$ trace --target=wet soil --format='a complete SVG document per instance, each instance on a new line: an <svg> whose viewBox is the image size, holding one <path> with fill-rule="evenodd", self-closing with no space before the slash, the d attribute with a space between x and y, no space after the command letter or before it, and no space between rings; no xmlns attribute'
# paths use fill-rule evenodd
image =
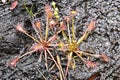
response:
<svg viewBox="0 0 120 80"><path fill-rule="evenodd" d="M26 0L26 3L29 8L32 5L34 5L34 10L33 8L34 13L40 12L38 13L40 14L35 17L39 18L44 21L44 17L43 8L46 3L49 4L53 1L57 2L57 7L59 8L60 14L61 16L66 15L68 14L70 10L76 10L80 13L75 17L76 35L78 38L82 35L86 28L86 27L93 17L96 21L96 29L90 35L87 40L82 43L80 47L81 50L86 51L91 51L91 49L97 54L104 53L108 56L109 56L110 60L109 63L104 63L100 60L94 59L92 59L98 63L97 67L93 69L89 69L80 61L76 62L76 69L72 70L73 69L69 70L68 76L68 80L120 80L120 28L120 2L119 0ZM9 8L11 4L12 3L8 2L4 4L0 1L0 80L44 80L42 74L49 80L54 80L59 79L58 73L59 75L59 73L54 70L52 72L48 72L45 68L44 62L42 63L38 63L37 60L39 55L38 54L34 54L29 56L24 57L19 63L16 68L12 68L8 67L6 63L11 59L20 54L26 52L29 47L32 43L32 42L29 38L22 34L16 31L14 26L19 22L24 23L25 26L30 33L34 32L33 31L31 27L29 14L27 13L23 5L24 0L19 0L19 4L18 5L14 10L10 10ZM94 78L92 77L97 76Z"/></svg>

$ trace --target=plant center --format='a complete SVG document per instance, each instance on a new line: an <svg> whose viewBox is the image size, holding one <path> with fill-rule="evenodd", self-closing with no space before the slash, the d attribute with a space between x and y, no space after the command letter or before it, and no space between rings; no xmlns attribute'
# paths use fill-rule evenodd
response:
<svg viewBox="0 0 120 80"><path fill-rule="evenodd" d="M78 49L78 46L76 41L72 41L68 46L68 51L74 52L75 51Z"/></svg>

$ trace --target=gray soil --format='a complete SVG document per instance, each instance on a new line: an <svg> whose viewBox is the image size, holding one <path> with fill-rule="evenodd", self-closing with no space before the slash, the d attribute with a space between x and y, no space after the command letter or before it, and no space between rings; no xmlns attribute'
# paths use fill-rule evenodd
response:
<svg viewBox="0 0 120 80"><path fill-rule="evenodd" d="M81 51L93 51L97 54L105 53L108 57L109 55L110 60L107 64L98 59L92 59L98 63L97 67L92 69L88 69L81 61L76 62L77 67L74 70L70 69L68 75L68 80L116 80L120 80L120 0L47 0L26 0L27 1L26 3L28 7L32 5L33 3L34 7L34 13L39 12L41 13L36 17L39 18L44 19L43 8L46 3L50 4L53 1L55 1L60 11L60 15L66 15L68 14L70 10L76 10L80 13L75 17L76 35L78 39L81 35L82 35L86 28L86 27L93 18L96 20L96 28L90 35L87 40L82 43L80 47ZM39 63L37 62L39 54L35 54L27 56L21 59L22 60L18 63L16 68L11 68L7 66L7 62L14 57L27 51L30 46L33 42L27 37L23 34L20 33L16 31L14 26L19 22L24 24L25 27L32 35L33 31L30 22L30 18L23 5L24 0L19 0L19 4L18 5L14 10L10 10L9 8L12 2L8 2L4 4L0 1L0 80L44 80L43 76L42 78L42 73L49 80L54 80L59 79L58 73L59 74L55 69L51 72L47 72L45 68L44 61L43 63ZM91 79L92 76L96 75L98 76L94 79Z"/></svg>

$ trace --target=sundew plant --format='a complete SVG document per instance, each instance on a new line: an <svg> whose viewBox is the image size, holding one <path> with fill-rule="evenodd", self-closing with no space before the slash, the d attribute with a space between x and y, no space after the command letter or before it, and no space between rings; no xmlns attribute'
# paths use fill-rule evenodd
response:
<svg viewBox="0 0 120 80"><path fill-rule="evenodd" d="M107 62L109 61L108 57L104 54L102 54L88 53L80 50L80 48L79 48L82 42L90 36L88 35L92 35L91 32L94 31L96 22L93 18L87 27L84 33L80 38L76 37L75 23L75 19L73 18L80 13L74 10L71 10L69 14L70 15L64 16L59 16L59 10L56 6L56 4L54 1L51 6L47 4L45 5L44 10L46 15L45 18L46 21L45 26L42 26L43 22L40 21L40 19L32 19L31 22L33 28L37 36L36 38L34 35L32 35L28 34L28 32L24 27L22 24L18 23L16 26L16 30L23 33L34 41L33 45L31 47L27 52L22 55L20 55L16 57L15 58L10 60L9 65L9 66L14 67L16 67L18 61L24 57L28 55L36 52L40 54L38 61L41 62L44 58L45 62L46 68L49 72L50 67L49 69L48 64L49 66L48 59L48 55L54 63L58 69L60 74L60 79L63 80L63 79L66 80L67 75L70 67L75 68L75 64L76 60L74 59L79 58L80 58L83 63L85 63L88 68L92 68L97 66L97 64L89 59L88 60L89 57L102 58L103 60L103 61ZM61 52L66 55L67 63L66 68L63 69L62 65L61 64L61 58L59 54L60 51ZM31 18L34 14L32 12L32 10L28 11L30 10L25 6L26 11L30 14ZM55 51L54 52L59 52L57 53L53 53L53 49L54 50L57 50ZM58 34L62 34L63 35L58 35ZM87 56L88 58L86 58ZM55 55L56 54L58 55Z"/></svg>

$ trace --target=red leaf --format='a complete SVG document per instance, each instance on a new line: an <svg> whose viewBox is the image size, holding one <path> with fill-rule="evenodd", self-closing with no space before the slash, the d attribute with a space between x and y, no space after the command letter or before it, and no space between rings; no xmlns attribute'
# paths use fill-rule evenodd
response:
<svg viewBox="0 0 120 80"><path fill-rule="evenodd" d="M25 29L23 28L21 24L18 23L16 26L16 30L20 31L21 32L26 33Z"/></svg>
<svg viewBox="0 0 120 80"><path fill-rule="evenodd" d="M93 68L97 66L97 64L91 61L87 61L86 64L88 68Z"/></svg>
<svg viewBox="0 0 120 80"><path fill-rule="evenodd" d="M41 28L41 24L40 20L36 20L35 22L35 26L40 30Z"/></svg>
<svg viewBox="0 0 120 80"><path fill-rule="evenodd" d="M10 9L12 10L18 5L18 1L15 1L11 4Z"/></svg>
<svg viewBox="0 0 120 80"><path fill-rule="evenodd" d="M8 66L12 67L16 67L17 62L21 59L18 57L15 58L9 61Z"/></svg>
<svg viewBox="0 0 120 80"><path fill-rule="evenodd" d="M50 28L51 28L55 27L56 23L54 20L51 20L50 23Z"/></svg>
<svg viewBox="0 0 120 80"><path fill-rule="evenodd" d="M109 57L104 54L102 54L100 55L103 61L108 62L109 62Z"/></svg>
<svg viewBox="0 0 120 80"><path fill-rule="evenodd" d="M70 16L65 16L64 19L67 23L68 22L71 20Z"/></svg>
<svg viewBox="0 0 120 80"><path fill-rule="evenodd" d="M62 30L66 30L66 25L62 22L60 22L60 26Z"/></svg>
<svg viewBox="0 0 120 80"><path fill-rule="evenodd" d="M51 5L50 7L47 3L45 6L45 10L46 14L50 13L48 12L51 11Z"/></svg>
<svg viewBox="0 0 120 80"><path fill-rule="evenodd" d="M52 7L46 4L45 6L45 10L46 14L49 19L53 17L53 13L51 8Z"/></svg>
<svg viewBox="0 0 120 80"><path fill-rule="evenodd" d="M87 31L91 31L94 30L95 26L95 22L96 21L92 20L89 25L87 29Z"/></svg>

